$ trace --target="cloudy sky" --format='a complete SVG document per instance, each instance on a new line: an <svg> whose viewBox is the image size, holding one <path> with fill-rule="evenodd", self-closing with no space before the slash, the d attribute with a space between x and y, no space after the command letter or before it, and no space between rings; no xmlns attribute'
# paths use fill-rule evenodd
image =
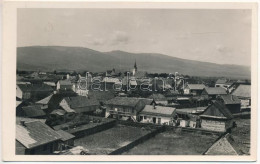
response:
<svg viewBox="0 0 260 164"><path fill-rule="evenodd" d="M147 52L160 53L180 58L226 64L250 65L251 31L251 10L205 10L161 9L18 9L18 47L38 45L43 46L68 46L85 47L100 51L121 50L131 52Z"/></svg>

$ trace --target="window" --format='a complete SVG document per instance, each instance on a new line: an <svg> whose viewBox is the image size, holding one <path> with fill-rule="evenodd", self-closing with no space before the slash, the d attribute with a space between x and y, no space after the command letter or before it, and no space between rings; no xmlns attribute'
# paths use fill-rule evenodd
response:
<svg viewBox="0 0 260 164"><path fill-rule="evenodd" d="M47 144L43 146L43 151L46 151L48 149L48 145Z"/></svg>
<svg viewBox="0 0 260 164"><path fill-rule="evenodd" d="M147 119L147 116L144 116L144 119Z"/></svg>

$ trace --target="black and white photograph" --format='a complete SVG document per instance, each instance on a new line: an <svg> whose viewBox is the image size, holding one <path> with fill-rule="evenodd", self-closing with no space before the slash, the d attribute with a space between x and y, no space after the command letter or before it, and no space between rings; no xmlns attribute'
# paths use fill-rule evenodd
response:
<svg viewBox="0 0 260 164"><path fill-rule="evenodd" d="M140 7L132 8L115 8L111 7L79 8L43 8L31 7L16 8L16 17L15 76L16 93L15 97L17 106L13 110L15 129L8 129L15 134L15 138L11 138L14 143L15 156L50 155L58 156L79 155L86 158L99 155L128 156L140 155L159 156L163 155L178 156L212 156L221 158L227 156L237 156L250 157L256 149L252 149L252 130L252 113L258 109L253 104L256 99L251 92L257 92L256 84L251 87L253 75L252 45L253 10L249 8L159 8Z"/></svg>

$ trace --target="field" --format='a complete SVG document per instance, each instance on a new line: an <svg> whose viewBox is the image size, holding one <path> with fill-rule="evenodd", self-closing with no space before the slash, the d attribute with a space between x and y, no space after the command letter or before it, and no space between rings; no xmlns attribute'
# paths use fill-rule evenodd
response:
<svg viewBox="0 0 260 164"><path fill-rule="evenodd" d="M142 129L142 128L128 126L122 125L117 125L114 127L98 133L80 138L75 140L75 146L82 146L89 150L89 153L93 154L102 155L108 154L121 147L126 145L139 138L151 132L151 130Z"/></svg>
<svg viewBox="0 0 260 164"><path fill-rule="evenodd" d="M196 134L185 132L178 133L170 131L165 131L167 132L160 133L156 135L156 136L141 144L140 144L126 152L122 154L125 155L199 155L203 153L215 142L218 137L219 136L213 135L208 135Z"/></svg>

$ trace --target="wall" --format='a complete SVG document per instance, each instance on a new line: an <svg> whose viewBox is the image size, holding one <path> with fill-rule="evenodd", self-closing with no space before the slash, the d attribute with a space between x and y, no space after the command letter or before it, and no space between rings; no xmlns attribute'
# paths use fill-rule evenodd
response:
<svg viewBox="0 0 260 164"><path fill-rule="evenodd" d="M205 119L202 119L201 126L201 128L214 131L225 132L226 130L226 128L225 121L217 121Z"/></svg>
<svg viewBox="0 0 260 164"><path fill-rule="evenodd" d="M158 118L161 118L161 124L166 123L170 124L168 123L171 121L171 117L164 117L160 116L148 115L141 114L137 117L140 119L140 116L143 116L143 122L150 121L148 122L153 123L153 117L157 118L156 119L156 124L160 124L158 122ZM144 116L146 116L146 119L144 119Z"/></svg>
<svg viewBox="0 0 260 164"><path fill-rule="evenodd" d="M16 87L16 97L20 98L21 100L23 97L23 95L21 90L17 85Z"/></svg>

